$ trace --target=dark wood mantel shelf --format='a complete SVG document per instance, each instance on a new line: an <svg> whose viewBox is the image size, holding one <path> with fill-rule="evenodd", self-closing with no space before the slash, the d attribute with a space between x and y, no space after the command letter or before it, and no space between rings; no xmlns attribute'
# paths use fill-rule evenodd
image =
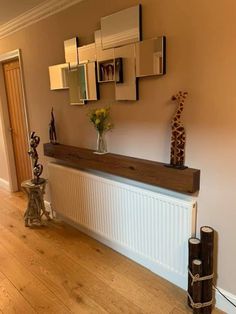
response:
<svg viewBox="0 0 236 314"><path fill-rule="evenodd" d="M90 169L104 172L122 177L141 182L184 193L194 193L199 190L200 182L200 170L189 168L182 170L165 167L163 163L114 154L110 153L102 155L94 154L93 150L65 145L60 144L56 145L46 143L44 146L44 152L45 156L51 157L56 159L65 161L84 169Z"/></svg>

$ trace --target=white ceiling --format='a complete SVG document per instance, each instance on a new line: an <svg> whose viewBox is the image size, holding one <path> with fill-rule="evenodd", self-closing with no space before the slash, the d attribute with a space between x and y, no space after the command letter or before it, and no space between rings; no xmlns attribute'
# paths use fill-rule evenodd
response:
<svg viewBox="0 0 236 314"><path fill-rule="evenodd" d="M48 1L46 0L0 0L0 25L2 25L22 14L31 9L42 3Z"/></svg>

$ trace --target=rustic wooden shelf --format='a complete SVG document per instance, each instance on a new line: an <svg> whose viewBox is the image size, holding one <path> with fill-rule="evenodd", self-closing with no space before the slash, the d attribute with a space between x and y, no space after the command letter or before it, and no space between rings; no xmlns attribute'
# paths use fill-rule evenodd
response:
<svg viewBox="0 0 236 314"><path fill-rule="evenodd" d="M110 153L103 155L94 154L93 150L65 145L59 144L54 145L47 142L44 146L44 155L50 157L60 160L62 160L75 165L83 169L92 169L123 177L141 182L184 193L194 193L199 190L200 182L200 170L197 169L187 168L183 170L165 167L163 163L146 160Z"/></svg>

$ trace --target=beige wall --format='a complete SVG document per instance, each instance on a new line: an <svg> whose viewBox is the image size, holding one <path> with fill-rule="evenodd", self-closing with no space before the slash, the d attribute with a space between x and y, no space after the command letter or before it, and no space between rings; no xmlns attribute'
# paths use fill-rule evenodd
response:
<svg viewBox="0 0 236 314"><path fill-rule="evenodd" d="M159 78L147 78L140 80L140 100L136 102L113 102L114 91L110 85L103 85L101 89L102 100L94 105L103 105L112 104L112 114L115 128L109 136L109 147L111 152L166 162L169 162L170 130L170 120L175 108L170 101L171 95L181 89L189 92L184 114L187 136L186 165L201 169L201 189L198 199L198 225L210 225L218 231L218 286L236 295L236 274L235 269L236 259L235 236L236 206L236 168L235 163L236 143L236 20L235 16L236 4L235 0L180 0L142 0L143 16L143 38L147 39L158 35L167 35L167 75ZM80 45L93 42L93 32L98 29L100 17L138 3L132 0L88 0L27 28L0 41L0 53L19 48L22 52L30 128L40 134L43 143L48 141L48 127L51 106L54 105L60 143L95 148L96 133L89 123L86 114L91 106L77 107L68 105L68 93L64 91L49 92L48 65L63 63L63 41L76 35L80 37Z"/></svg>

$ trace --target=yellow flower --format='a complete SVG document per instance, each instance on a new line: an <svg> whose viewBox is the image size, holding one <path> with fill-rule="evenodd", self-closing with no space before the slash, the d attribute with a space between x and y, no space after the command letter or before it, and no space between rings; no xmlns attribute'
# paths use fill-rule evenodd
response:
<svg viewBox="0 0 236 314"><path fill-rule="evenodd" d="M96 126L97 125L100 123L100 119L96 119L95 122Z"/></svg>
<svg viewBox="0 0 236 314"><path fill-rule="evenodd" d="M97 117L100 113L100 110L96 110L95 113Z"/></svg>

